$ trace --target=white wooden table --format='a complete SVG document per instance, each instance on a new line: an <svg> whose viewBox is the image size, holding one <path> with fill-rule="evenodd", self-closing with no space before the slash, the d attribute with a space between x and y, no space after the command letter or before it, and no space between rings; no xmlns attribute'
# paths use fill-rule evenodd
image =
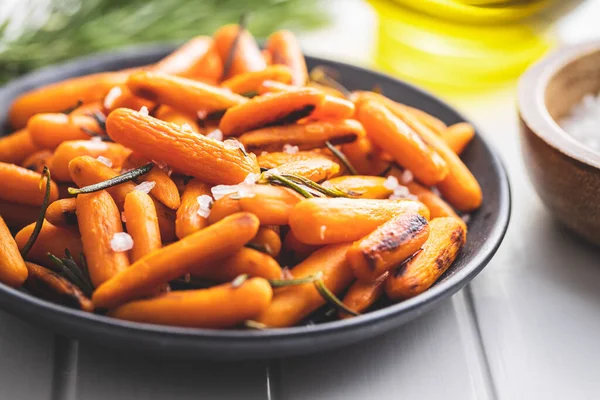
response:
<svg viewBox="0 0 600 400"><path fill-rule="evenodd" d="M20 400L231 399L462 399L597 399L600 392L600 339L600 250L582 243L553 221L540 202L529 183L520 155L513 88L484 97L460 100L459 107L477 123L502 156L508 170L513 192L513 211L511 225L502 246L487 268L467 287L435 310L384 336L344 349L274 362L241 362L222 364L212 362L168 361L124 354L87 343L78 343L59 337L0 312L0 399ZM369 37L356 32L356 21L362 21L363 32L369 29L362 4L350 2L351 16L346 15L342 24L337 23L335 36L341 44L333 55L318 47L324 33L305 37L305 45L320 54L360 59L361 45L344 46L346 35L360 35L367 44Z"/></svg>

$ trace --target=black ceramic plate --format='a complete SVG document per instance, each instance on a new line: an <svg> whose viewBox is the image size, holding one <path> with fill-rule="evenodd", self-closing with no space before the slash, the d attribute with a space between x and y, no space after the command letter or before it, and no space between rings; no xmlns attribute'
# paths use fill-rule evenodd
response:
<svg viewBox="0 0 600 400"><path fill-rule="evenodd" d="M498 157L479 134L463 154L463 159L481 184L484 198L483 206L471 216L467 243L456 261L432 288L419 296L397 304L390 305L354 318L290 328L266 330L218 330L181 328L130 322L82 312L53 304L0 284L0 307L19 317L67 336L123 349L142 351L168 357L203 357L219 359L243 359L276 357L320 351L346 345L381 334L418 316L458 291L486 266L501 243L509 221L510 209L510 192L506 173ZM154 46L98 55L43 69L16 80L0 89L0 126L7 127L7 111L13 99L25 91L68 78L95 72L119 69L152 63L167 54L173 48ZM458 112L440 100L406 83L378 73L342 63L308 57L309 68L319 64L333 68L339 72L341 83L349 89L369 90L378 84L390 98L416 107L436 116L449 125L465 120Z"/></svg>

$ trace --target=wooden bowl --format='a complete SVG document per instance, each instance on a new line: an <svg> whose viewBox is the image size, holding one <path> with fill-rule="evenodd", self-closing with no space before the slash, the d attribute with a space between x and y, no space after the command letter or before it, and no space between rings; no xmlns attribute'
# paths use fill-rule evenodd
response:
<svg viewBox="0 0 600 400"><path fill-rule="evenodd" d="M558 50L533 66L521 77L518 88L518 104L520 116L522 152L529 175L540 198L555 217L569 228L594 244L600 245L600 152L590 148L579 142L562 129L556 122L569 113L573 106L580 102L586 94L598 94L600 90L600 40Z"/></svg>

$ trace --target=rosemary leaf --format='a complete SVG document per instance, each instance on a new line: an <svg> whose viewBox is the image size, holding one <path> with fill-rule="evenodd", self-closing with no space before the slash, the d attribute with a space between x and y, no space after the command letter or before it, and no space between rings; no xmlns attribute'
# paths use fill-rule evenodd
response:
<svg viewBox="0 0 600 400"><path fill-rule="evenodd" d="M248 278L248 274L242 274L238 276L237 276L231 283L232 288L237 288L241 286Z"/></svg>
<svg viewBox="0 0 600 400"><path fill-rule="evenodd" d="M272 279L268 281L273 288L300 285L308 283L313 283L322 278L320 274L315 274L303 278L289 279Z"/></svg>
<svg viewBox="0 0 600 400"><path fill-rule="evenodd" d="M80 188L68 187L68 193L72 195L91 193L99 191L124 183L135 179L148 173L154 167L154 163L149 163L142 166L102 182Z"/></svg>
<svg viewBox="0 0 600 400"><path fill-rule="evenodd" d="M96 111L89 114L89 116L93 118L96 122L101 130L104 132L106 131L106 117L103 113Z"/></svg>
<svg viewBox="0 0 600 400"><path fill-rule="evenodd" d="M269 183L287 187L297 192L301 195L306 198L310 198L315 197L308 191L301 186L294 182L280 175L273 174L269 173L266 173L265 178Z"/></svg>
<svg viewBox="0 0 600 400"><path fill-rule="evenodd" d="M71 114L74 110L78 108L82 105L83 105L83 101L82 100L78 100L75 105L72 106L60 112L67 115Z"/></svg>
<svg viewBox="0 0 600 400"><path fill-rule="evenodd" d="M324 187L317 183L312 181L309 179L302 176L297 175L293 174L284 174L282 176L290 180L296 181L327 196L332 197L351 197L351 193L344 192L336 188L330 189Z"/></svg>
<svg viewBox="0 0 600 400"><path fill-rule="evenodd" d="M326 145L329 150L337 157L348 170L353 175L358 175L358 172L352 165L345 155L338 149L328 141L326 141Z"/></svg>
<svg viewBox="0 0 600 400"><path fill-rule="evenodd" d="M360 314L349 308L332 292L328 289L321 278L314 282L315 287L321 296L329 303L338 310L343 312L354 316L358 316Z"/></svg>
<svg viewBox="0 0 600 400"><path fill-rule="evenodd" d="M44 197L40 212L32 233L28 240L25 244L21 250L21 254L24 260L37 239L42 228L46 213L47 208L49 204L51 189L51 175L49 170L47 166L44 166L42 173L42 177L40 181L40 186L42 183L45 176L46 180L46 185Z"/></svg>
<svg viewBox="0 0 600 400"><path fill-rule="evenodd" d="M347 98L351 96L351 92L334 78L330 75L334 75L335 71L331 70L331 69L324 66L316 66L310 71L309 75L309 79L314 82L335 89L343 94Z"/></svg>

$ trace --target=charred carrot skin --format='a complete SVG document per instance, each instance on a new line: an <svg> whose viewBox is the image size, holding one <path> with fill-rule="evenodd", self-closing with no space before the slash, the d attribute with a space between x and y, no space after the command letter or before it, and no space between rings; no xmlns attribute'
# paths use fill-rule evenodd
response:
<svg viewBox="0 0 600 400"><path fill-rule="evenodd" d="M296 124L268 127L248 132L240 136L238 140L245 146L246 150L255 152L268 151L280 151L285 144L294 145L303 150L325 147L325 143L328 141L333 144L339 144L352 142L358 137L364 135L364 128L357 120L343 120L310 122L303 124Z"/></svg>
<svg viewBox="0 0 600 400"><path fill-rule="evenodd" d="M285 327L294 325L325 303L323 298L312 283L308 283L300 285L291 286L275 294L268 308L255 319L269 327ZM352 272L345 258L345 254L349 246L348 244L338 244L325 247L315 252L291 271L294 278L304 278L322 272L324 285L336 295L340 295L351 283L353 279Z"/></svg>
<svg viewBox="0 0 600 400"><path fill-rule="evenodd" d="M292 82L292 72L287 66L281 65L273 65L259 71L253 71L239 74L222 82L221 86L230 90L234 93L243 94L257 92L262 82L267 80L279 82L286 84Z"/></svg>
<svg viewBox="0 0 600 400"><path fill-rule="evenodd" d="M128 89L135 95L161 104L165 104L193 115L199 111L209 113L226 110L231 107L245 103L247 99L228 90L193 80L155 72L141 71L130 76L127 82Z"/></svg>
<svg viewBox="0 0 600 400"><path fill-rule="evenodd" d="M53 153L49 150L39 150L32 154L24 160L21 164L22 167L41 174L43 171L44 166L50 165L51 159Z"/></svg>
<svg viewBox="0 0 600 400"><path fill-rule="evenodd" d="M47 221L44 221L42 228L36 241L27 255L27 260L51 268L55 266L46 254L50 253L58 257L64 257L66 248L70 251L74 259L78 260L83 251L81 240L79 236L69 229L54 226ZM31 235L34 229L35 223L32 223L21 230L16 234L15 239L20 250L24 247Z"/></svg>
<svg viewBox="0 0 600 400"><path fill-rule="evenodd" d="M411 259L396 270L391 272L385 284L385 291L388 297L393 300L400 300L416 296L431 287L455 260L466 240L464 225L456 219L447 217L445 218L436 218L430 222L430 235L422 250Z"/></svg>
<svg viewBox="0 0 600 400"><path fill-rule="evenodd" d="M34 152L40 150L40 148L34 144L31 137L26 129L21 129L9 135L0 138L0 162L3 162L15 164L19 164L28 156Z"/></svg>
<svg viewBox="0 0 600 400"><path fill-rule="evenodd" d="M315 182L320 182L337 176L340 171L340 165L326 157L316 157L308 159L286 163L281 165L276 168L278 174L294 174L311 180Z"/></svg>
<svg viewBox="0 0 600 400"><path fill-rule="evenodd" d="M28 271L28 275L25 286L29 291L44 299L73 308L89 312L93 312L93 305L80 289L69 281L56 273L39 265L27 261L26 266Z"/></svg>
<svg viewBox="0 0 600 400"><path fill-rule="evenodd" d="M155 250L161 248L162 244L156 211L154 204L150 196L146 193L134 190L125 197L124 212L127 227L127 231L132 237L134 244L130 252L131 261L134 262Z"/></svg>
<svg viewBox="0 0 600 400"><path fill-rule="evenodd" d="M330 180L323 182L322 186L326 188L332 189L336 188L352 195L353 197L371 199L387 199L393 192L393 190L386 186L386 178L375 176L364 176L358 175L350 176L342 176L330 179Z"/></svg>
<svg viewBox="0 0 600 400"><path fill-rule="evenodd" d="M21 286L28 276L27 268L16 243L2 217L0 215L0 253L3 257L0 257L0 282L1 282L12 287L17 287Z"/></svg>
<svg viewBox="0 0 600 400"><path fill-rule="evenodd" d="M323 100L325 94L313 89L304 88L296 91L273 93L255 97L242 104L229 108L225 113L219 124L219 129L227 136L238 136L244 133L261 127L283 123L290 123L310 115L314 110Z"/></svg>
<svg viewBox="0 0 600 400"><path fill-rule="evenodd" d="M261 278L253 278L247 280L238 287L234 287L229 283L224 284L207 289L180 291L168 293L150 299L134 301L123 305L110 312L109 315L116 318L134 321L159 324L203 328L224 328L231 327L253 318L267 308L272 298L272 290L268 282Z"/></svg>
<svg viewBox="0 0 600 400"><path fill-rule="evenodd" d="M0 199L0 214L4 219L4 221L9 228L13 230L19 230L28 225L36 221L39 215L40 209L36 206L31 206L15 203L7 202Z"/></svg>
<svg viewBox="0 0 600 400"><path fill-rule="evenodd" d="M238 250L253 237L255 236L259 226L259 221L254 215L247 213L237 213L222 220L210 226L149 254L136 262L97 288L91 299L97 308L113 308L128 301L144 295L157 286L183 275L195 271L199 271L202 266L209 267L214 263Z"/></svg>
<svg viewBox="0 0 600 400"><path fill-rule="evenodd" d="M132 110L119 109L112 112L106 121L107 132L112 139L132 149L147 158L163 162L180 172L197 178L207 183L216 184L239 184L250 173L255 173L259 171L254 157L245 155L239 148L230 148L223 143L185 130L174 124L167 123Z"/></svg>
<svg viewBox="0 0 600 400"><path fill-rule="evenodd" d="M111 196L105 191L86 194L77 195L77 215L84 251L86 257L91 281L95 287L108 280L129 266L129 259L126 251L116 251L112 249L111 242L115 234L123 232L120 212Z"/></svg>
<svg viewBox="0 0 600 400"><path fill-rule="evenodd" d="M60 199L50 203L46 211L45 217L48 222L55 226L66 228L78 227L76 212L76 198L66 198L64 199Z"/></svg>
<svg viewBox="0 0 600 400"><path fill-rule="evenodd" d="M429 218L429 211L422 203L408 200L383 200L361 199L331 198L313 198L303 200L296 205L290 214L289 223L291 230L298 239L304 243L318 245L347 242L358 240L371 233L378 227L399 213L414 212L421 214L425 219Z"/></svg>
<svg viewBox="0 0 600 400"><path fill-rule="evenodd" d="M382 104L373 101L361 102L358 109L358 118L365 128L370 139L378 146L387 150L399 164L411 170L420 181L429 185L435 184L445 179L448 174L448 167L443 159L433 150L426 145L423 141L408 125L393 114Z"/></svg>
<svg viewBox="0 0 600 400"><path fill-rule="evenodd" d="M272 63L287 65L291 70L293 75L292 82L295 85L302 86L307 82L308 78L307 68L303 53L297 41L295 36L292 32L285 30L280 30L270 35L267 41L266 48L272 56Z"/></svg>
<svg viewBox="0 0 600 400"><path fill-rule="evenodd" d="M232 280L242 274L246 274L251 277L261 277L267 279L281 279L282 270L280 266L274 258L267 254L254 249L245 247L239 250L229 257L221 261L209 268L203 267L196 272L192 272L193 276L217 282L224 282Z"/></svg>
<svg viewBox="0 0 600 400"><path fill-rule="evenodd" d="M247 244L250 246L264 252L273 257L277 257L281 250L282 244L281 239L279 233L270 227L261 227L256 236Z"/></svg>
<svg viewBox="0 0 600 400"><path fill-rule="evenodd" d="M176 234L179 239L181 239L203 228L208 225L207 218L202 216L198 213L200 206L197 199L202 195L211 196L210 186L196 179L191 179L185 187L181 200L181 206L177 209L176 220Z"/></svg>
<svg viewBox="0 0 600 400"><path fill-rule="evenodd" d="M380 226L364 238L354 243L347 253L347 258L358 280L365 282L372 282L389 270L397 266L421 248L429 236L429 227L426 219L416 213L407 212L397 215Z"/></svg>
<svg viewBox="0 0 600 400"><path fill-rule="evenodd" d="M41 148L53 150L64 141L77 140L86 140L90 138L90 134L85 131L101 134L102 133L98 124L92 117L84 115L66 115L62 113L43 113L37 114L30 118L27 124L27 129L31 136L34 143Z"/></svg>
<svg viewBox="0 0 600 400"><path fill-rule="evenodd" d="M266 64L264 59L256 42L250 33L246 30L239 32L240 27L236 24L222 26L213 36L217 50L224 65L226 63L231 51L231 48L237 39L236 46L228 73L224 78L229 78L242 73L253 71L259 71L266 68Z"/></svg>
<svg viewBox="0 0 600 400"><path fill-rule="evenodd" d="M287 188L268 185L255 185L250 188L247 196L244 196L239 199L239 206L241 210L253 213L258 217L262 225L287 225L288 223L290 214L295 205L302 200L302 197L295 192Z"/></svg>
<svg viewBox="0 0 600 400"><path fill-rule="evenodd" d="M38 173L25 168L20 167L14 164L0 163L0 182L3 182L0 186L0 200L2 200L14 203L35 206L40 206L43 202L44 196L44 192L40 187L40 182L42 179L42 175ZM51 182L50 201L55 201L58 197L58 189L55 183ZM43 184L45 187L46 178L43 178Z"/></svg>
<svg viewBox="0 0 600 400"><path fill-rule="evenodd" d="M343 303L349 308L358 313L362 313L368 310L375 302L381 298L384 292L384 284L389 274L388 271L374 281L365 283L366 282L357 281L352 284L346 293L343 299ZM339 318L343 319L351 317L351 315L343 312L339 312Z"/></svg>
<svg viewBox="0 0 600 400"><path fill-rule="evenodd" d="M178 189L174 182L167 173L157 166L156 166L149 171L149 172L137 180L140 181L154 182L154 186L151 190L152 196L169 208L176 211L179 208L181 201ZM138 168L149 163L149 160L134 153L132 153L127 159L123 167L130 169Z"/></svg>
<svg viewBox="0 0 600 400"><path fill-rule="evenodd" d="M446 129L442 131L441 135L444 140L448 145L456 154L460 155L471 141L475 135L474 127L470 124L465 122L461 122L450 126Z"/></svg>

